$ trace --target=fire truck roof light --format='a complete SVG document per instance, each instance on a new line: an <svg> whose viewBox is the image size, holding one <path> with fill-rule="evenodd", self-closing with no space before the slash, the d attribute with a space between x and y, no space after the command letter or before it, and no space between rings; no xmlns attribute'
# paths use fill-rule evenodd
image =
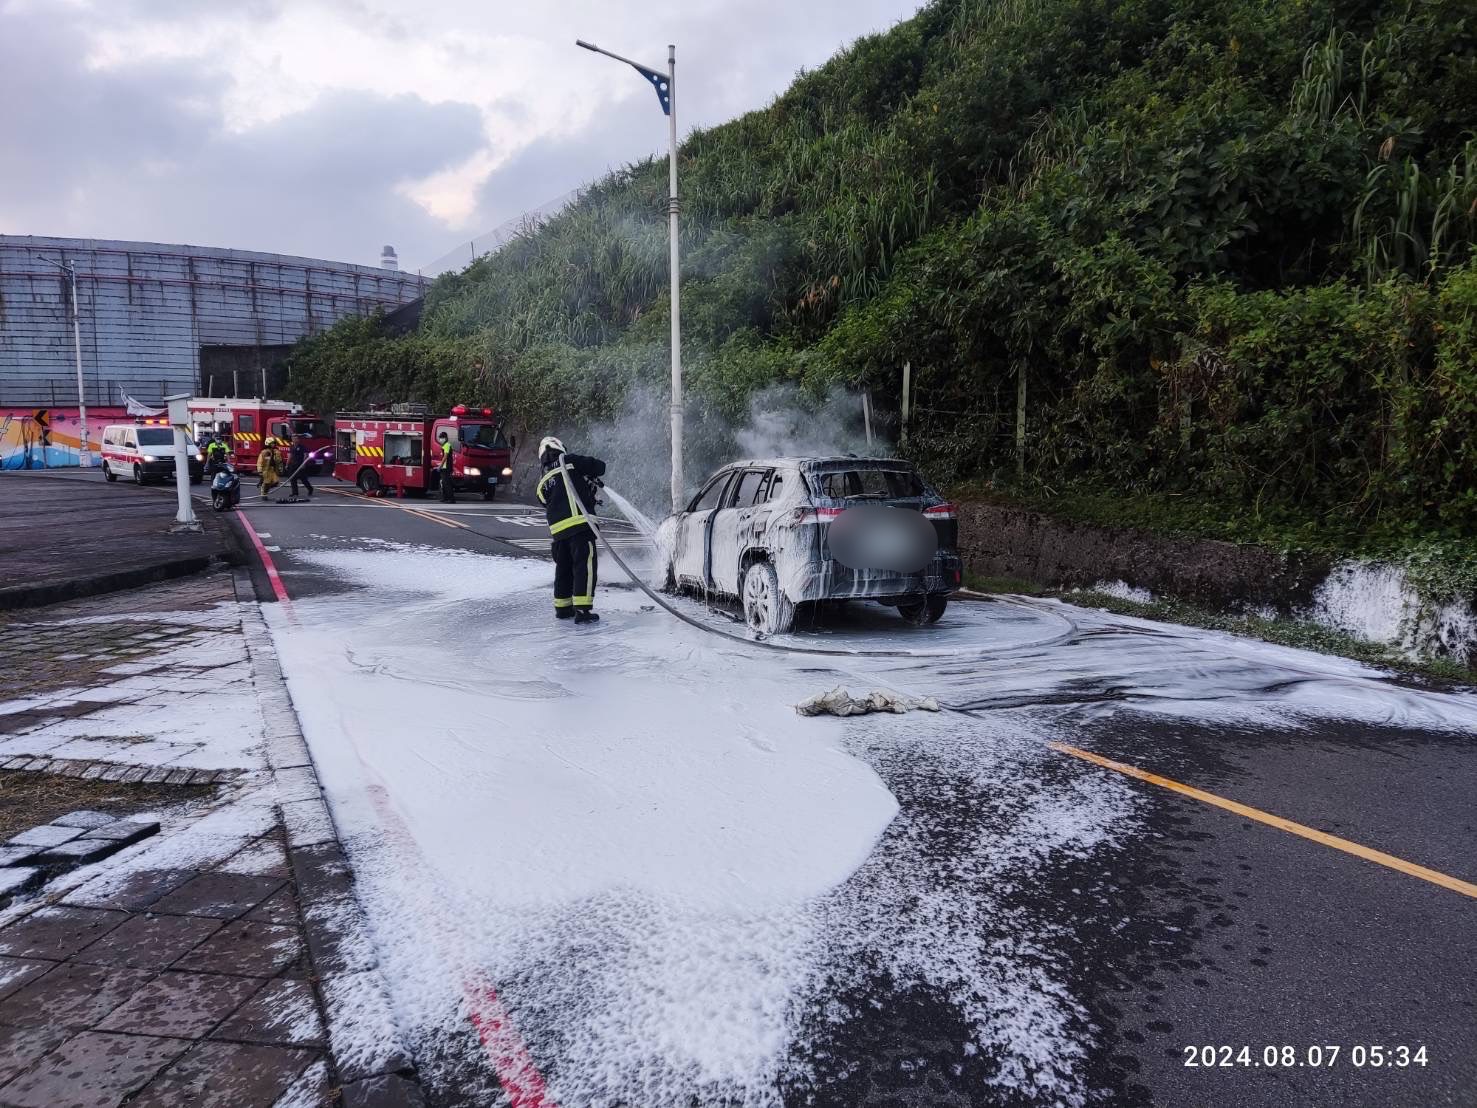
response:
<svg viewBox="0 0 1477 1108"><path fill-rule="evenodd" d="M484 416L492 416L492 409L488 407L484 407L481 414Z"/></svg>
<svg viewBox="0 0 1477 1108"><path fill-rule="evenodd" d="M451 409L451 413L458 416L467 414L467 410L465 405L457 405Z"/></svg>

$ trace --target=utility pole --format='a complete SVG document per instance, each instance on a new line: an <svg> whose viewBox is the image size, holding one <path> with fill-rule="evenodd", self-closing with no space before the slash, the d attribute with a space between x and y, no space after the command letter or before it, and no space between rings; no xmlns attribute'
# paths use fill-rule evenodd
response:
<svg viewBox="0 0 1477 1108"><path fill-rule="evenodd" d="M1026 363L1023 358L1018 364L1017 403L1015 436L1016 440L1016 471L1018 480L1024 480L1026 449L1027 380L1026 375Z"/></svg>
<svg viewBox="0 0 1477 1108"><path fill-rule="evenodd" d="M911 413L911 368L910 361L905 361L902 371L901 416L901 423L900 444L906 448L908 440L908 429Z"/></svg>
<svg viewBox="0 0 1477 1108"><path fill-rule="evenodd" d="M576 40L576 46L607 56L631 66L654 86L664 113L668 116L669 142L669 194L668 203L669 225L671 382L670 424L671 428L671 502L673 512L680 511L683 503L684 484L683 469L683 392L681 350L680 293L680 201L678 187L678 139L675 90L675 44L669 44L668 65L665 74L583 40Z"/></svg>
<svg viewBox="0 0 1477 1108"><path fill-rule="evenodd" d="M90 468L91 462L80 335L80 306L78 298L75 264L70 260L60 262L44 259L66 272L70 285L74 347L80 430L79 437L79 467Z"/></svg>
<svg viewBox="0 0 1477 1108"><path fill-rule="evenodd" d="M91 464L89 435L80 336L80 308L74 263L68 260L67 267L71 288L74 345L79 411L80 434L79 441L79 467L90 468Z"/></svg>

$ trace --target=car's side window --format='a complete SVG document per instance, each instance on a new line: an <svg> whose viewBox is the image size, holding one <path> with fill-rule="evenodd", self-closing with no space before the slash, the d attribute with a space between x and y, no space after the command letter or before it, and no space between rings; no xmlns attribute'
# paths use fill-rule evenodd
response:
<svg viewBox="0 0 1477 1108"><path fill-rule="evenodd" d="M740 509L749 507L757 502L757 494L766 474L764 470L750 470L744 472L738 481L736 491L731 502L733 507Z"/></svg>
<svg viewBox="0 0 1477 1108"><path fill-rule="evenodd" d="M763 494L765 500L771 502L779 499L783 493L784 474L779 471L774 472L767 488Z"/></svg>
<svg viewBox="0 0 1477 1108"><path fill-rule="evenodd" d="M722 493L727 487L729 475L723 474L712 481L694 502L690 510L695 512L711 510L718 506Z"/></svg>

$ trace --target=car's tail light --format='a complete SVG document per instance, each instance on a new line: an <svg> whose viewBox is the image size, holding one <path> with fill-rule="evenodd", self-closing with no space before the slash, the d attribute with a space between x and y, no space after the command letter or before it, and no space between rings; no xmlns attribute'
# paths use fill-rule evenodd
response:
<svg viewBox="0 0 1477 1108"><path fill-rule="evenodd" d="M794 524L819 523L828 523L833 521L841 514L844 509L836 508L797 508L792 513L790 521Z"/></svg>
<svg viewBox="0 0 1477 1108"><path fill-rule="evenodd" d="M924 509L923 516L927 519L934 521L951 521L957 518L955 505L946 502Z"/></svg>

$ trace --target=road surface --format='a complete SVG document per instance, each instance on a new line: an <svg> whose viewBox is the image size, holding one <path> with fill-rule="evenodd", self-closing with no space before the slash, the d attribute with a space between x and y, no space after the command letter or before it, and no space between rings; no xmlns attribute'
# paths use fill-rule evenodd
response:
<svg viewBox="0 0 1477 1108"><path fill-rule="evenodd" d="M655 1108L694 1105L1470 1105L1477 1102L1477 749L1477 696L1416 687L1346 661L1048 602L956 601L936 629L908 629L882 609L857 608L793 643L927 652L928 657L838 658L761 652L679 625L630 588L601 589L599 627L577 628L553 621L543 532L528 505L364 500L343 486L302 505L248 506L243 514L276 564L292 603L268 605L294 699L355 869L393 995L435 1104ZM795 702L836 685L937 696L947 711L842 719L796 717ZM685 610L729 631L734 625L689 599Z"/></svg>

